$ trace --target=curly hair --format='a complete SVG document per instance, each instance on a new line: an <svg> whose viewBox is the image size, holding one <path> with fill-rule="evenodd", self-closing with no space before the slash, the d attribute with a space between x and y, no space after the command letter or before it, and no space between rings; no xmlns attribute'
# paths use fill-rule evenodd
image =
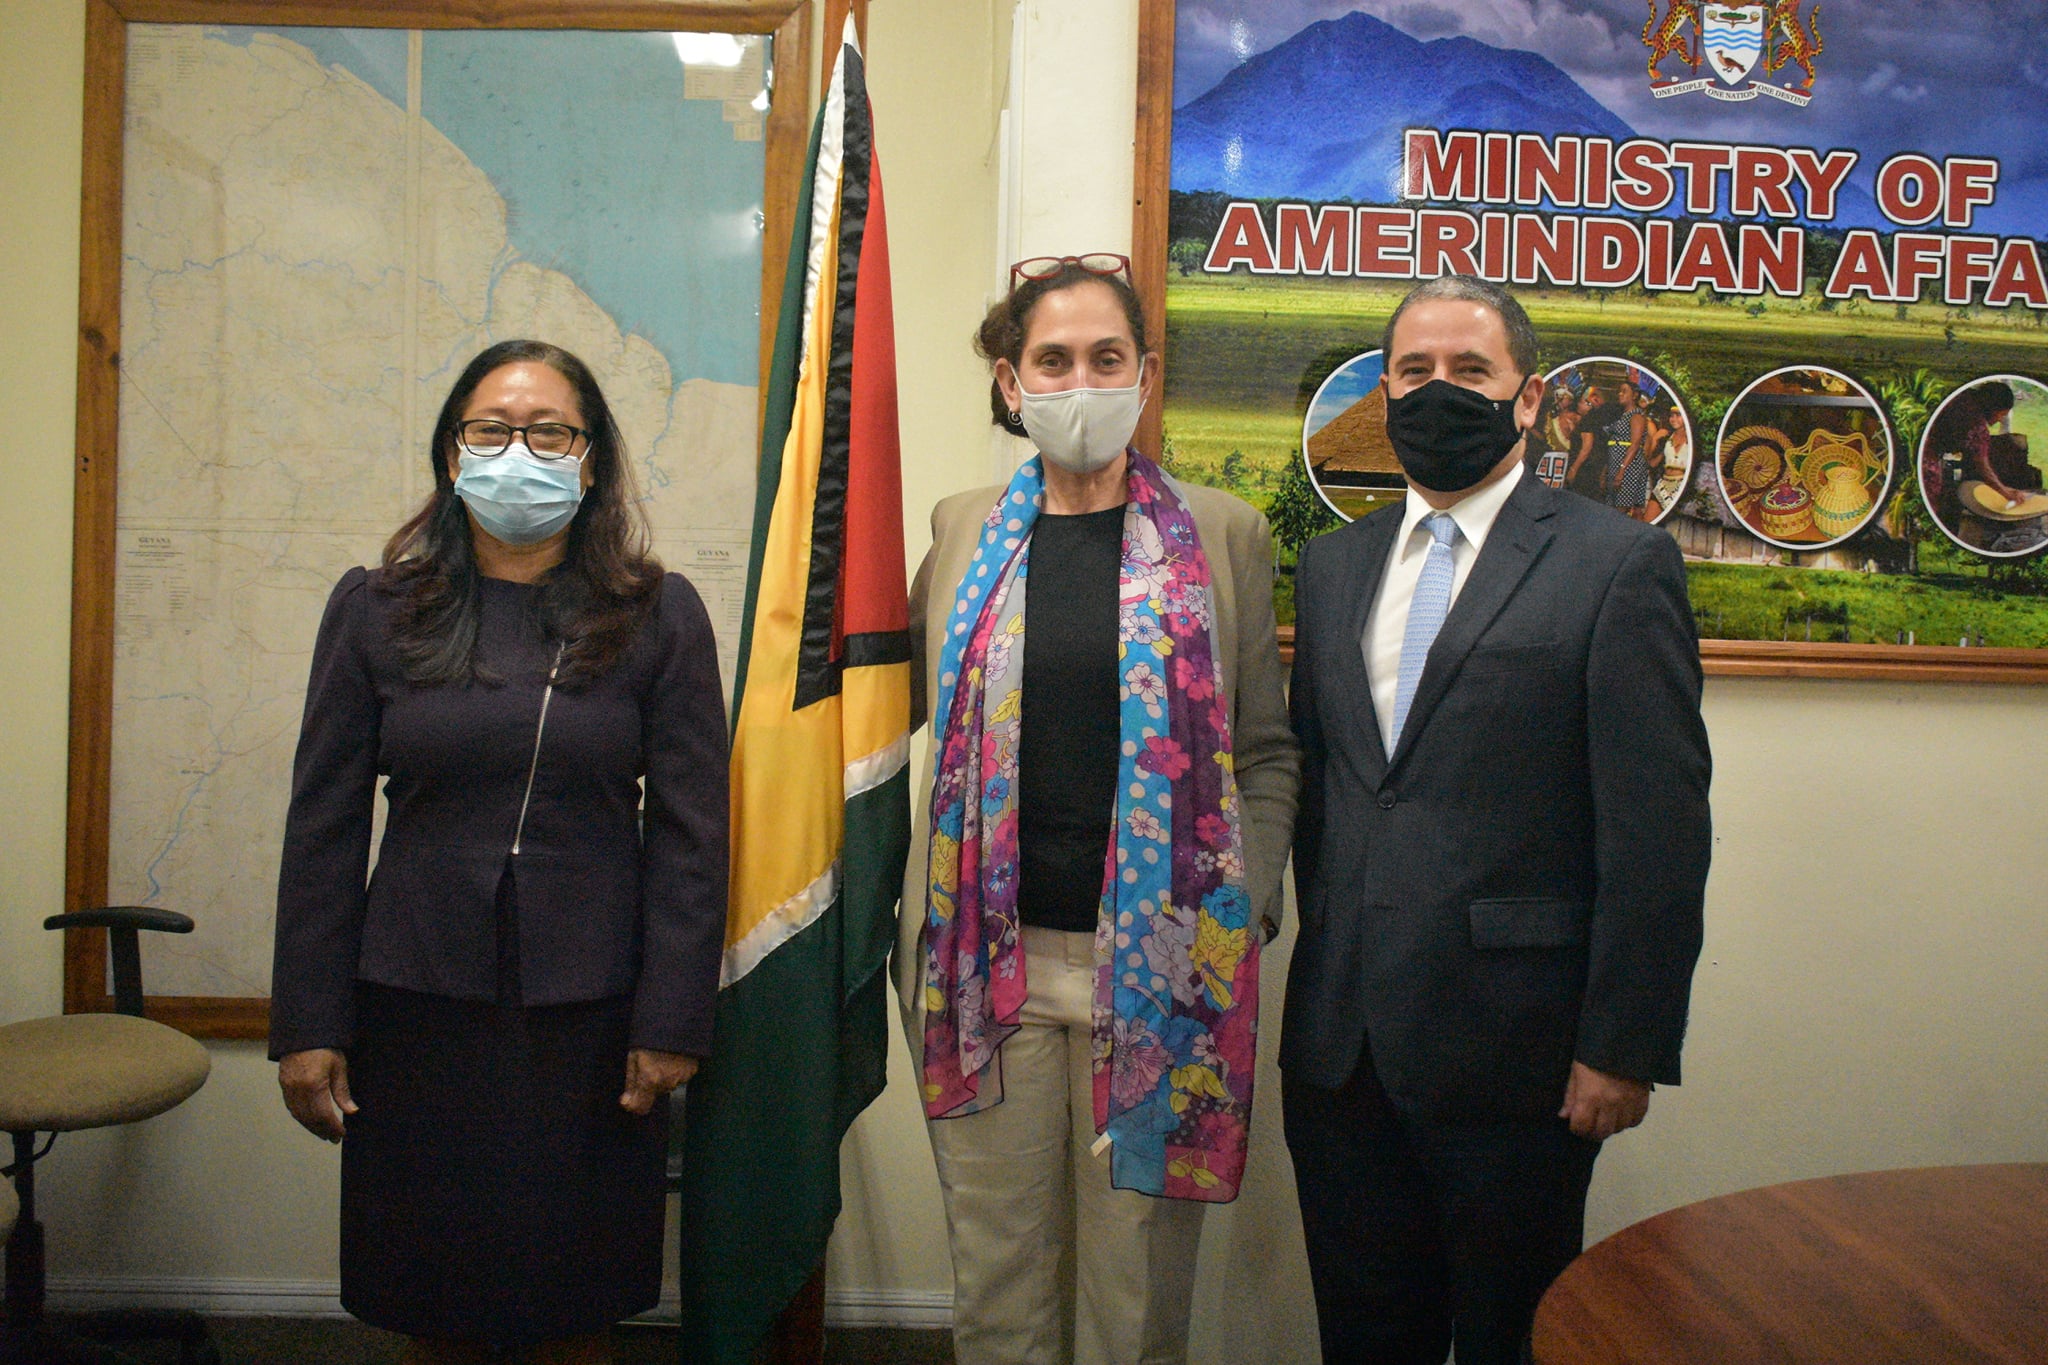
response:
<svg viewBox="0 0 2048 1365"><path fill-rule="evenodd" d="M992 366L998 358L1009 361L1014 370L1021 362L1031 315L1039 301L1049 294L1092 282L1111 289L1124 313L1140 356L1151 352L1142 302L1130 284L1118 275L1102 275L1087 270L1069 260L1055 274L1023 281L991 306L975 334L975 351ZM1014 420L998 383L991 379L992 423L1012 434L1023 435L1021 425Z"/></svg>

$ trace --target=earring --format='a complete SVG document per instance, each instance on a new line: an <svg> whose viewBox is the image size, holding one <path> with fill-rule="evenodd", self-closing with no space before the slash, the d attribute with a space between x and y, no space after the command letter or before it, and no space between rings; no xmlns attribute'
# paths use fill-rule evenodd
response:
<svg viewBox="0 0 2048 1365"><path fill-rule="evenodd" d="M1006 421L1009 426L1018 427L1022 425L1020 413L1016 410L1012 410L1007 413Z"/></svg>

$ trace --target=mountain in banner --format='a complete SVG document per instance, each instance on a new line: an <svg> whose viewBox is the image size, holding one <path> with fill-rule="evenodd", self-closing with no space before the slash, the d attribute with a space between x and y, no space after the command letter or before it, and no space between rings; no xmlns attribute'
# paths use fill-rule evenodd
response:
<svg viewBox="0 0 2048 1365"><path fill-rule="evenodd" d="M1233 198L1398 203L1404 128L1503 130L1628 140L1636 131L1558 67L1533 52L1498 48L1464 35L1424 42L1368 14L1357 12L1310 25L1275 47L1253 57L1174 113L1171 183L1175 191L1219 191ZM1882 220L1865 189L1844 185L1834 226L1881 226ZM1683 205L1675 205L1664 216L1683 216Z"/></svg>
<svg viewBox="0 0 2048 1365"><path fill-rule="evenodd" d="M1397 200L1403 129L1409 127L1503 129L1627 139L1635 132L1561 70L1535 53L1500 49L1464 36L1423 42L1366 13L1317 22L1243 64L1174 115L1172 187L1177 190L1222 190L1233 196L1390 203Z"/></svg>

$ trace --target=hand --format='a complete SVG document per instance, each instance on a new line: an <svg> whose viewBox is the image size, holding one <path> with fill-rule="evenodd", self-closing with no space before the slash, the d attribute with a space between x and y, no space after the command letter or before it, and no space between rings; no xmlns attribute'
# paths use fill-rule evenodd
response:
<svg viewBox="0 0 2048 1365"><path fill-rule="evenodd" d="M288 1110L304 1128L327 1141L338 1142L344 1137L345 1116L359 1111L349 1092L346 1056L335 1049L310 1049L284 1055L279 1062L279 1082Z"/></svg>
<svg viewBox="0 0 2048 1365"><path fill-rule="evenodd" d="M1574 1060L1572 1065L1564 1101L1558 1115L1568 1120L1572 1132L1579 1137L1600 1141L1641 1123L1649 1107L1651 1086L1647 1083L1611 1075Z"/></svg>
<svg viewBox="0 0 2048 1365"><path fill-rule="evenodd" d="M623 1108L637 1115L649 1114L657 1098L665 1096L690 1079L698 1071L699 1059L689 1055L637 1048L629 1051L626 1070L625 1089L619 1101Z"/></svg>

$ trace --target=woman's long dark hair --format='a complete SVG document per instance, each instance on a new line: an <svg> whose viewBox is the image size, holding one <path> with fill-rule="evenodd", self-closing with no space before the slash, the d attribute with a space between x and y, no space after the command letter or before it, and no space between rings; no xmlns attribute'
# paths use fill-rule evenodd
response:
<svg viewBox="0 0 2048 1365"><path fill-rule="evenodd" d="M410 680L427 685L496 681L477 662L475 652L481 614L480 583L467 510L449 475L459 423L474 392L486 377L503 366L523 362L542 363L560 374L575 391L590 443L583 460L593 479L569 528L563 561L544 577L533 609L544 636L565 645L557 682L573 688L607 673L631 645L660 591L663 568L650 552L645 517L636 499L615 419L587 365L561 347L535 340L512 340L494 344L471 361L454 384L437 419L428 454L436 486L428 501L388 540L382 559L386 589L401 598L394 622L394 640Z"/></svg>

